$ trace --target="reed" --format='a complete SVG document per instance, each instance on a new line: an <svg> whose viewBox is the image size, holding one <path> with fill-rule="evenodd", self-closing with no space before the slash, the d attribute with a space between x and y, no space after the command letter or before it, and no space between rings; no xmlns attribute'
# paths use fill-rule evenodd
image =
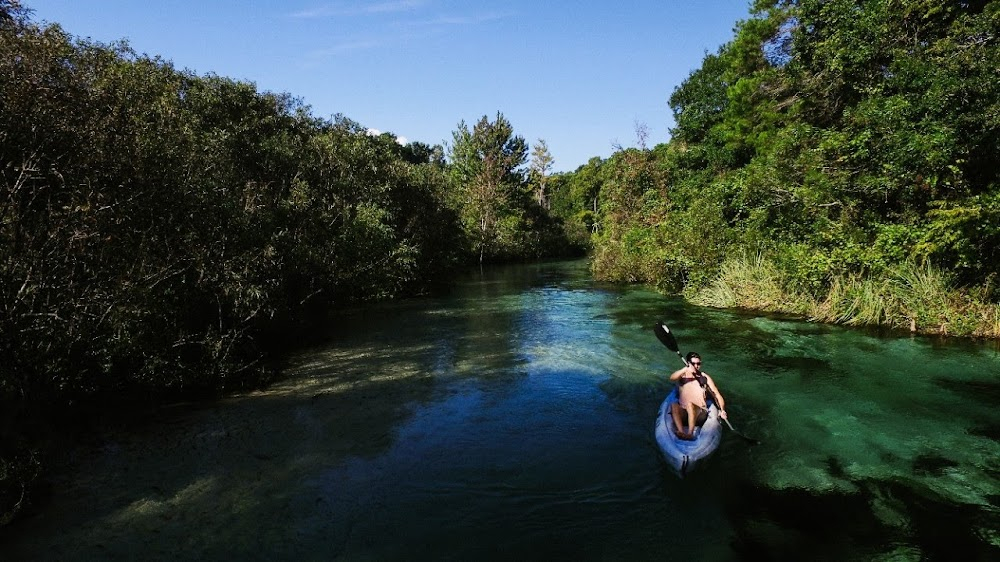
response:
<svg viewBox="0 0 1000 562"><path fill-rule="evenodd" d="M828 294L821 300L814 300L810 303L808 315L813 320L851 325L891 325L898 328L894 320L894 309L891 302L886 297L885 283L881 280L856 276L838 276L832 280Z"/></svg>
<svg viewBox="0 0 1000 562"><path fill-rule="evenodd" d="M887 292L897 308L897 316L908 319L912 330L948 333L950 326L962 320L965 307L962 302L961 294L955 290L949 277L929 264L917 265L910 262L894 268L887 283Z"/></svg>
<svg viewBox="0 0 1000 562"><path fill-rule="evenodd" d="M719 308L742 308L762 311L800 314L811 320L857 326L885 326L921 333L1000 338L1000 303L990 302L988 287L970 288L956 288L949 274L927 263L904 262L877 275L856 274L833 276L826 293L819 298L788 289L794 285L790 276L761 254L728 259L720 268L717 276L700 288L688 288L684 295L694 304Z"/></svg>
<svg viewBox="0 0 1000 562"><path fill-rule="evenodd" d="M690 301L696 304L719 308L743 308L773 312L803 313L808 309L801 295L786 289L786 275L760 253L728 259L723 263L716 278L704 286L688 292L687 296Z"/></svg>

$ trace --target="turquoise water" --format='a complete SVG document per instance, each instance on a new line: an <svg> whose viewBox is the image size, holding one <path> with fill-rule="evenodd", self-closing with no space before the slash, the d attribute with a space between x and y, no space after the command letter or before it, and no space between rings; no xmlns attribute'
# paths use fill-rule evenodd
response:
<svg viewBox="0 0 1000 562"><path fill-rule="evenodd" d="M71 452L53 480L51 500L4 534L3 559L236 559L356 560L583 559L638 560L688 557L692 560L769 559L871 560L994 559L1000 554L1000 356L995 344L889 335L696 307L643 289L594 284L581 261L494 269L465 279L450 296L369 307L345 313L325 343L290 357L284 379L270 389L204 405L176 405L159 411L151 424L106 427ZM762 442L752 446L727 430L717 453L683 480L661 462L652 433L658 405L670 388L665 378L681 362L651 334L656 319L669 323L683 351L698 350L727 400L732 425Z"/></svg>

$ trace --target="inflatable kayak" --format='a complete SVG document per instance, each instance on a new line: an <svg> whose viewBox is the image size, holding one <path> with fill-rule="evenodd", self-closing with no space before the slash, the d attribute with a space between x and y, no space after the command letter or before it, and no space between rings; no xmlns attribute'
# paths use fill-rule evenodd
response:
<svg viewBox="0 0 1000 562"><path fill-rule="evenodd" d="M721 438L721 427L718 408L713 402L709 401L709 407L708 418L702 426L695 429L693 441L679 438L675 433L673 419L671 413L671 404L678 402L678 391L675 387L668 395L661 405L655 426L655 434L658 445L667 463L671 466L682 476L691 471L698 462L712 454L718 446Z"/></svg>

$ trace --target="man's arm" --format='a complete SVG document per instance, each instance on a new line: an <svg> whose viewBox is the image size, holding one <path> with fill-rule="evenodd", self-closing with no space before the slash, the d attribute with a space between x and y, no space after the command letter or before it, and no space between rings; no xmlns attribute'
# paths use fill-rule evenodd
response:
<svg viewBox="0 0 1000 562"><path fill-rule="evenodd" d="M712 378L706 374L705 376L708 384L709 388L714 396L718 406L720 410L720 415L723 419L727 419L727 414L725 410L725 402L724 398L717 388Z"/></svg>
<svg viewBox="0 0 1000 562"><path fill-rule="evenodd" d="M670 375L670 381L675 382L680 378L686 374L687 374L690 368L686 367L676 371Z"/></svg>

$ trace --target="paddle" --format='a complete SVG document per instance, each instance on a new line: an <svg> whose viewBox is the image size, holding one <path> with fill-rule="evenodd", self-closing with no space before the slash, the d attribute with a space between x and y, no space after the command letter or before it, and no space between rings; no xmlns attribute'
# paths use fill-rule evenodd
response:
<svg viewBox="0 0 1000 562"><path fill-rule="evenodd" d="M679 356L686 366L690 366L681 352L674 336L666 325L662 321L658 321L654 327L654 333L661 343ZM759 444L758 440L749 437L736 430L727 419L722 418L731 431L742 438L754 444ZM710 388L706 386L705 390L718 406L719 402Z"/></svg>

